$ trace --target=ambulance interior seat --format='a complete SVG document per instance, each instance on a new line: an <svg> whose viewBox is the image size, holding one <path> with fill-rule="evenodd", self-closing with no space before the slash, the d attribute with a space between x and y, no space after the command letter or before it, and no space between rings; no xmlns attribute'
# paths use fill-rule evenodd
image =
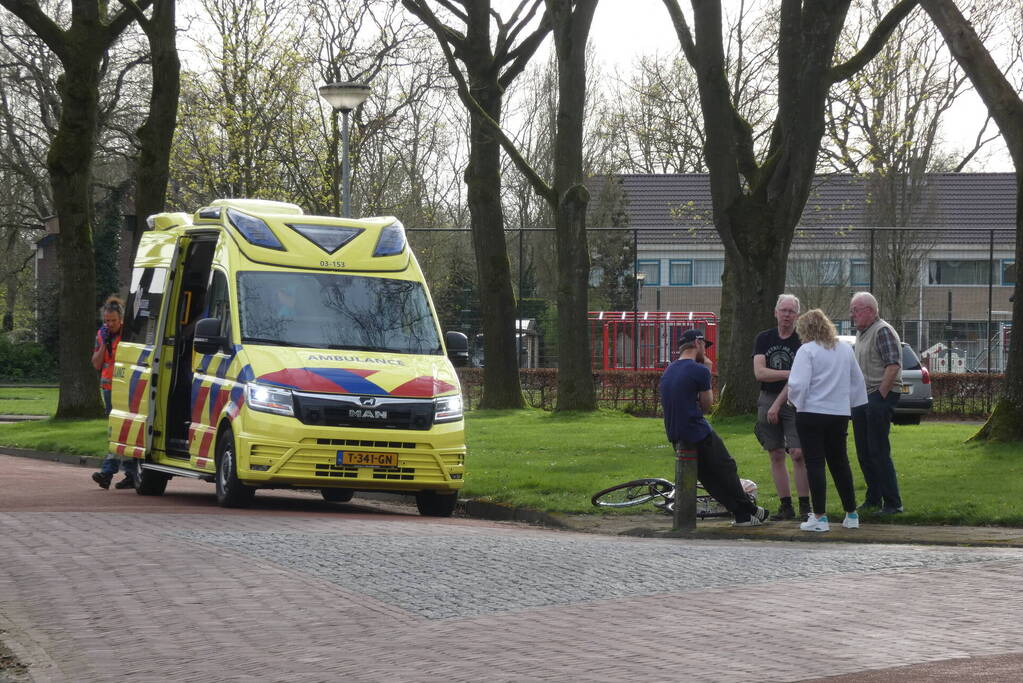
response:
<svg viewBox="0 0 1023 683"><path fill-rule="evenodd" d="M191 388L193 377L192 361L195 323L203 317L207 306L206 295L210 279L215 240L197 240L190 243L187 249L176 320L178 328L175 336L172 384L167 409L167 453L172 456L188 457L188 431L191 420Z"/></svg>

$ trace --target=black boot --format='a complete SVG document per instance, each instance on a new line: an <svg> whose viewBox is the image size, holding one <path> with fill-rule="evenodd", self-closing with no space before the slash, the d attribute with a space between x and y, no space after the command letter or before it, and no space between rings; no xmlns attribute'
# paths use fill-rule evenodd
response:
<svg viewBox="0 0 1023 683"><path fill-rule="evenodd" d="M100 472L96 472L92 474L92 480L98 484L102 489L109 489L110 484L112 479L112 475L106 473Z"/></svg>
<svg viewBox="0 0 1023 683"><path fill-rule="evenodd" d="M123 489L134 488L135 486L135 482L134 475L130 474L126 474L123 479L114 484L114 488L119 490Z"/></svg>
<svg viewBox="0 0 1023 683"><path fill-rule="evenodd" d="M779 508L778 512L769 518L773 521L794 520L796 516L791 502L787 503L783 502Z"/></svg>

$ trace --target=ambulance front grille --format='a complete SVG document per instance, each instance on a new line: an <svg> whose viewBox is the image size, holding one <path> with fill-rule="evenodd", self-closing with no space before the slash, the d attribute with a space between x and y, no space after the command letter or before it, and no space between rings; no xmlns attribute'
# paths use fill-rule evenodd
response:
<svg viewBox="0 0 1023 683"><path fill-rule="evenodd" d="M318 477L358 478L358 467L348 466L342 466L330 464L317 464L315 474Z"/></svg>
<svg viewBox="0 0 1023 683"><path fill-rule="evenodd" d="M359 482L376 482L385 486L387 482L414 481L425 483L442 483L446 481L445 472L437 458L432 454L406 451L399 453L399 466L362 467L336 464L337 452L308 448L299 448L283 462L275 473L279 477L298 480L314 480L349 481L353 485Z"/></svg>
<svg viewBox="0 0 1023 683"><path fill-rule="evenodd" d="M435 412L433 399L402 399L386 397L319 394L300 392L293 392L294 414L303 424L316 426L427 431L432 428Z"/></svg>

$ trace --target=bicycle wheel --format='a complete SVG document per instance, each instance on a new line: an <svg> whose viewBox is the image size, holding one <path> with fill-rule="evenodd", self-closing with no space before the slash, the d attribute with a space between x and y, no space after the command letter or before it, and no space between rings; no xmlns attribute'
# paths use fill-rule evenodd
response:
<svg viewBox="0 0 1023 683"><path fill-rule="evenodd" d="M603 490L593 495L590 502L595 506L616 508L629 507L645 503L657 497L669 496L673 491L674 487L672 483L667 480L658 478L646 478L626 482Z"/></svg>
<svg viewBox="0 0 1023 683"><path fill-rule="evenodd" d="M712 517L726 517L732 514L709 494L700 482L697 482L696 511L697 516L701 519Z"/></svg>

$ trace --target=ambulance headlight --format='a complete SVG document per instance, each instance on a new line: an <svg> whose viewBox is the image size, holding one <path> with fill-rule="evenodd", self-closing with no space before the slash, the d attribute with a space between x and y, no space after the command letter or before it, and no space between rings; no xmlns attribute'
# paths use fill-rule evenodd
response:
<svg viewBox="0 0 1023 683"><path fill-rule="evenodd" d="M373 256L376 257L396 255L404 251L406 244L406 236L402 223L396 222L383 228L380 234Z"/></svg>
<svg viewBox="0 0 1023 683"><path fill-rule="evenodd" d="M440 397L435 400L435 415L434 422L436 423L456 421L462 419L463 413L462 397L459 395Z"/></svg>
<svg viewBox="0 0 1023 683"><path fill-rule="evenodd" d="M265 385L256 383L248 383L246 387L246 400L250 408L254 410L288 416L294 416L293 401L292 393L290 389Z"/></svg>

